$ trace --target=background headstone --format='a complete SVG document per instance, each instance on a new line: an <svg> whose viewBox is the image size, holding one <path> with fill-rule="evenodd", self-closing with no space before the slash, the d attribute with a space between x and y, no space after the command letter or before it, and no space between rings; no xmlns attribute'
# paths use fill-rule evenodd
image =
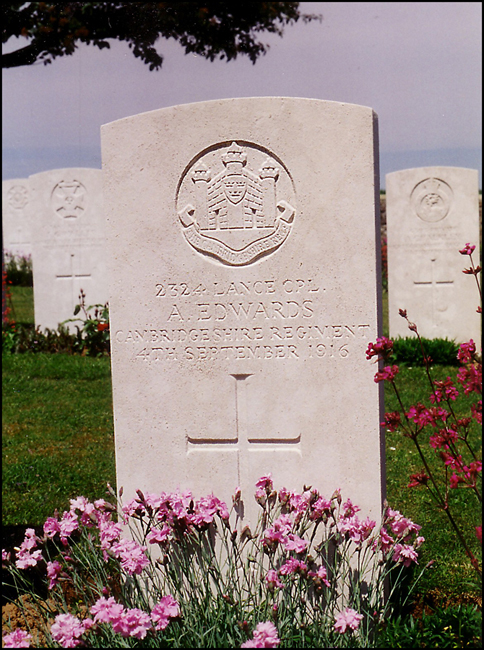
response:
<svg viewBox="0 0 484 650"><path fill-rule="evenodd" d="M29 256L32 252L31 211L29 206L31 195L29 184L29 179L21 178L23 179L12 179L2 181L2 247L5 252L17 256Z"/></svg>
<svg viewBox="0 0 484 650"><path fill-rule="evenodd" d="M236 486L242 487L248 522L255 519L254 483L270 471L276 486L298 491L311 484L329 498L337 487L369 513L379 518L383 498L384 472L380 386L373 381L375 367L366 360L365 351L379 333L380 296L378 292L379 252L377 120L371 108L316 100L288 98L253 98L220 100L172 107L130 117L102 127L104 189L110 253L110 312L117 479L128 499L139 489L156 492L190 488L197 498L212 492L229 503Z"/></svg>
<svg viewBox="0 0 484 650"><path fill-rule="evenodd" d="M421 336L431 339L436 338L454 339L459 343L472 339L481 347L481 322L476 310L479 303L477 288L474 279L461 271L470 266L468 257L458 253L467 242L477 245L473 257L475 264L479 264L479 227L478 172L471 169L447 167L425 167L399 171L386 175L386 193L388 264L389 328L391 337L415 336L408 329L408 324L399 314L399 309L406 309L410 320L416 323Z"/></svg>
<svg viewBox="0 0 484 650"><path fill-rule="evenodd" d="M104 304L108 299L105 224L102 194L102 170L83 168L68 168L43 172L29 177L33 196L31 206L33 216L33 248L32 259L33 265L35 325L44 328L57 328L59 323L74 316L74 306L79 303L80 288L84 291L86 298L86 307L95 304ZM75 325L69 324L69 329L75 332Z"/></svg>

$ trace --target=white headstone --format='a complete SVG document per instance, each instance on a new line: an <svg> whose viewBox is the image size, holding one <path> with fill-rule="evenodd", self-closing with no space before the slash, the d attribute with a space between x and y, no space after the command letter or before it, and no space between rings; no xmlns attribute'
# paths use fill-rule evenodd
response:
<svg viewBox="0 0 484 650"><path fill-rule="evenodd" d="M108 299L105 224L102 195L102 170L81 167L46 171L29 177L33 196L31 206L33 217L32 221L34 238L32 259L33 263L35 324L43 328L57 329L59 323L74 316L74 306L79 303L79 296L81 288L86 296L86 306L105 303ZM75 332L75 326L71 324L68 329Z"/></svg>
<svg viewBox="0 0 484 650"><path fill-rule="evenodd" d="M28 179L23 178L21 179L12 179L2 181L2 247L5 252L15 256L27 256L31 255L32 251L31 214L29 208L29 204L31 196Z"/></svg>
<svg viewBox="0 0 484 650"><path fill-rule="evenodd" d="M386 192L388 267L389 327L391 337L415 336L408 330L408 323L399 314L399 309L406 309L410 320L416 323L421 336L428 338L448 338L460 343L472 338L480 348L481 336L480 315L475 311L479 303L478 293L474 279L462 271L469 266L469 258L458 253L467 242L477 246L472 259L479 264L479 234L478 171L470 169L447 167L425 167L403 170L386 175Z"/></svg>
<svg viewBox="0 0 484 650"><path fill-rule="evenodd" d="M377 121L371 108L317 100L289 98L243 98L176 106L123 119L102 127L103 173L110 259L110 304L117 480L128 499L139 489L152 491L191 489L197 498L212 492L229 503L236 486L242 487L248 522L255 518L254 486L257 479L270 472L276 486L299 491L310 484L329 497L339 487L366 511L379 518L383 496L383 446L380 430L380 388L373 380L375 367L365 359L368 342L378 337L379 303L377 283L379 227L378 206Z"/></svg>

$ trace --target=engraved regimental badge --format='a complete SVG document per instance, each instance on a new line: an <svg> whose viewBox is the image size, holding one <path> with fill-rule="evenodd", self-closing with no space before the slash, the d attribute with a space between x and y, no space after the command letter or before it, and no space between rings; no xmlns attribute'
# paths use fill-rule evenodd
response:
<svg viewBox="0 0 484 650"><path fill-rule="evenodd" d="M54 210L59 216L65 219L74 219L82 215L85 209L86 195L86 189L83 184L76 180L70 181L60 181L54 188L51 195L51 203Z"/></svg>
<svg viewBox="0 0 484 650"><path fill-rule="evenodd" d="M16 185L11 187L8 193L8 203L11 208L15 210L22 210L27 204L29 199L29 195L28 191L26 187L22 185Z"/></svg>
<svg viewBox="0 0 484 650"><path fill-rule="evenodd" d="M445 218L449 212L453 199L453 193L451 188L445 181L435 178L427 178L416 185L411 194L411 203L418 217L427 222L437 222Z"/></svg>
<svg viewBox="0 0 484 650"><path fill-rule="evenodd" d="M177 192L176 207L183 235L188 243L199 252L217 259L222 263L233 266L247 265L279 248L290 234L295 215L295 196L292 179L284 164L266 150L254 144L232 142L232 144L220 144L210 148L195 158L183 174Z"/></svg>

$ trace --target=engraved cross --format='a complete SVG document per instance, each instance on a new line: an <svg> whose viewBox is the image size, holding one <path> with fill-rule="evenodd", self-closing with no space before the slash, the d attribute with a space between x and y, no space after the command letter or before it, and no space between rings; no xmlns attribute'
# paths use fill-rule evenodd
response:
<svg viewBox="0 0 484 650"><path fill-rule="evenodd" d="M75 271L75 266L77 261L74 254L70 254L70 269L64 273L55 275L57 280L70 281L72 307L72 311L77 303L79 296L79 280L91 280L91 273L81 273Z"/></svg>
<svg viewBox="0 0 484 650"><path fill-rule="evenodd" d="M248 487L250 479L250 454L259 451L268 451L275 450L279 451L300 450L300 434L292 438L273 438L261 437L257 430L249 431L249 420L248 413L249 409L248 386L247 380L252 374L230 374L235 380L235 421L236 433L235 437L226 440L204 439L198 439L188 436L188 452L198 449L209 449L213 451L224 451L233 450L237 452L237 477L238 485Z"/></svg>
<svg viewBox="0 0 484 650"><path fill-rule="evenodd" d="M414 281L414 286L424 288L431 288L432 316L435 317L437 311L441 312L446 310L448 305L446 303L439 301L439 289L444 288L452 288L454 284L454 280L438 280L436 270L436 258L430 258L431 266L430 277L426 276L424 280Z"/></svg>

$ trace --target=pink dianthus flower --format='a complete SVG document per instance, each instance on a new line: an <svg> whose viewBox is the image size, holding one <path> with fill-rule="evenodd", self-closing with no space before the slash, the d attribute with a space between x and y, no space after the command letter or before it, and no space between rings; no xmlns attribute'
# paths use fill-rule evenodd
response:
<svg viewBox="0 0 484 650"><path fill-rule="evenodd" d="M48 589L51 590L58 582L58 576L61 571L62 567L60 563L56 559L52 562L47 562L47 568L46 570L49 581Z"/></svg>
<svg viewBox="0 0 484 650"><path fill-rule="evenodd" d="M116 620L118 620L124 610L123 605L115 601L114 597L110 597L107 599L104 597L100 597L90 609L90 613L94 615L94 621L97 623L111 623Z"/></svg>
<svg viewBox="0 0 484 650"><path fill-rule="evenodd" d="M309 542L301 538L294 534L290 533L287 538L283 543L285 549L289 551L292 550L298 553L302 553L308 548Z"/></svg>
<svg viewBox="0 0 484 650"><path fill-rule="evenodd" d="M152 528L146 537L146 542L153 544L157 543L160 544L168 540L172 529L168 524L164 524L161 529L156 528Z"/></svg>
<svg viewBox="0 0 484 650"><path fill-rule="evenodd" d="M172 595L170 594L162 597L157 605L152 609L151 618L154 624L155 630L164 630L167 626L171 618L176 618L180 616L180 609L179 605Z"/></svg>
<svg viewBox="0 0 484 650"><path fill-rule="evenodd" d="M3 648L29 648L32 637L29 633L19 628L18 628L11 633L3 636Z"/></svg>
<svg viewBox="0 0 484 650"><path fill-rule="evenodd" d="M81 637L92 625L92 619L86 619L82 622L76 617L70 614L59 614L56 617L50 631L53 639L59 643L63 648L73 648L79 646L82 642Z"/></svg>
<svg viewBox="0 0 484 650"><path fill-rule="evenodd" d="M279 569L279 575L289 575L297 572L304 573L307 571L307 565L303 562L292 557L289 557L283 565Z"/></svg>
<svg viewBox="0 0 484 650"><path fill-rule="evenodd" d="M360 614L355 610L351 608L346 608L346 610L336 615L335 620L334 629L339 632L342 633L346 632L347 629L356 630L359 626L360 623L364 616Z"/></svg>
<svg viewBox="0 0 484 650"><path fill-rule="evenodd" d="M146 547L140 546L136 541L124 539L112 546L112 550L115 556L119 558L122 567L129 575L140 574L145 567L149 565L149 560L145 554Z"/></svg>
<svg viewBox="0 0 484 650"><path fill-rule="evenodd" d="M283 584L279 579L277 571L273 570L269 570L267 573L266 577L266 581L268 586L271 591L275 588L283 588L284 586Z"/></svg>
<svg viewBox="0 0 484 650"><path fill-rule="evenodd" d="M253 638L247 641L240 646L243 648L276 648L280 643L280 638L279 640L277 629L272 622L266 622L264 623L258 623L253 634Z"/></svg>
<svg viewBox="0 0 484 650"><path fill-rule="evenodd" d="M113 629L116 633L120 633L124 637L133 637L139 639L145 639L148 630L152 627L150 617L147 613L137 608L133 608L131 609L125 609L118 618L113 618L111 622Z"/></svg>
<svg viewBox="0 0 484 650"><path fill-rule="evenodd" d="M315 581L316 583L321 582L323 582L326 586L331 587L330 583L327 578L327 571L325 567L321 565L316 572L312 571L308 571L308 576L312 577Z"/></svg>
<svg viewBox="0 0 484 650"><path fill-rule="evenodd" d="M255 497L258 502L266 496L267 496L272 492L273 488L272 473L267 474L267 475L260 477L256 483L256 488Z"/></svg>
<svg viewBox="0 0 484 650"><path fill-rule="evenodd" d="M409 567L413 561L418 565L418 555L413 546L404 544L399 544L399 543L395 545L394 550L393 561L397 563L403 563L404 567Z"/></svg>
<svg viewBox="0 0 484 650"><path fill-rule="evenodd" d="M54 537L56 533L60 532L60 528L59 523L57 519L53 517L48 517L43 526L44 533L47 537L52 538Z"/></svg>

